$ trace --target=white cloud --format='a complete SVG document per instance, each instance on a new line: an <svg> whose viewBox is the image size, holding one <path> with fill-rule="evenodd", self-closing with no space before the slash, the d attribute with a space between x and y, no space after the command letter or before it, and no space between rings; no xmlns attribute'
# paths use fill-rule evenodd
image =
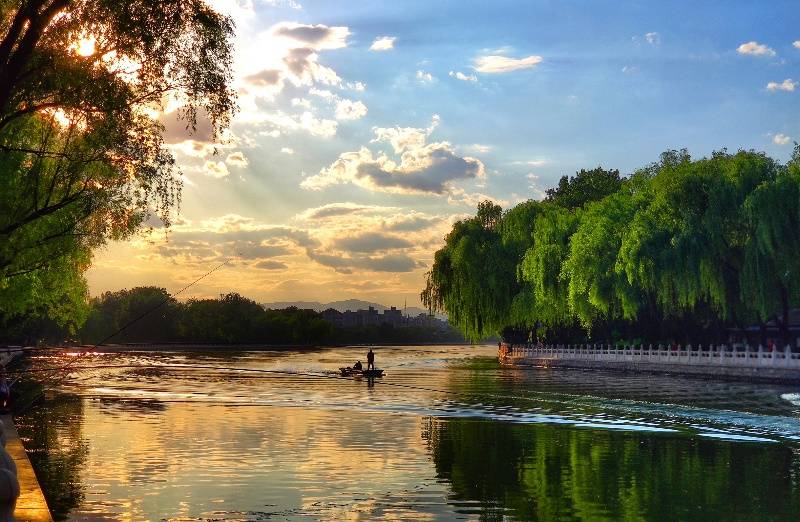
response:
<svg viewBox="0 0 800 522"><path fill-rule="evenodd" d="M297 106L302 107L306 109L311 109L311 101L307 99L303 98L294 98L290 101L292 106Z"/></svg>
<svg viewBox="0 0 800 522"><path fill-rule="evenodd" d="M346 85L347 88L352 90L359 91L363 91L366 89L366 85L359 81L355 81L357 82L348 82Z"/></svg>
<svg viewBox="0 0 800 522"><path fill-rule="evenodd" d="M543 61L543 57L536 55L532 55L527 57L516 59L498 55L481 56L476 59L474 69L479 72L483 73L492 74L505 73L517 70L534 67Z"/></svg>
<svg viewBox="0 0 800 522"><path fill-rule="evenodd" d="M793 92L796 88L798 86L798 82L791 79L785 79L784 81L779 83L775 82L769 82L766 87L766 89L773 92L780 90L781 91Z"/></svg>
<svg viewBox="0 0 800 522"><path fill-rule="evenodd" d="M644 35L645 39L649 44L654 45L659 45L661 42L661 37L659 33L657 32L649 32Z"/></svg>
<svg viewBox="0 0 800 522"><path fill-rule="evenodd" d="M180 142L166 145L171 151L182 154L186 156L198 158L203 158L208 156L214 154L216 148L214 143L208 142L204 142L190 139Z"/></svg>
<svg viewBox="0 0 800 522"><path fill-rule="evenodd" d="M394 48L394 44L396 40L396 37L383 36L375 38L375 39L370 47L370 50L375 51L385 51L390 50Z"/></svg>
<svg viewBox="0 0 800 522"><path fill-rule="evenodd" d="M464 150L475 153L484 154L489 153L492 149L492 147L488 145L478 144L472 144L463 147Z"/></svg>
<svg viewBox="0 0 800 522"><path fill-rule="evenodd" d="M627 66L627 65L622 67L621 71L625 74L633 74L637 72L638 72L638 68L634 66Z"/></svg>
<svg viewBox="0 0 800 522"><path fill-rule="evenodd" d="M304 130L315 136L327 138L335 135L337 131L338 125L337 121L328 119L315 117L310 111L306 111L299 115L290 115L280 111L267 113L262 116L261 124L270 126L273 128L262 132L271 137L278 137L282 132L291 131Z"/></svg>
<svg viewBox="0 0 800 522"><path fill-rule="evenodd" d="M764 44L761 44L755 41L752 41L741 44L737 49L738 54L758 56L774 57L776 53L773 49Z"/></svg>
<svg viewBox="0 0 800 522"><path fill-rule="evenodd" d="M307 178L300 184L303 189L319 190L334 184L351 183L372 191L411 194L448 194L454 190L453 183L458 180L484 177L484 167L481 161L475 158L458 156L450 142L425 143L427 138L438 120L436 117L430 129L404 128L373 128L376 137L373 142L387 142L392 144L395 154L399 155L399 161L381 153L375 154L364 146L357 151L344 153L328 167L323 169L316 175Z"/></svg>
<svg viewBox="0 0 800 522"><path fill-rule="evenodd" d="M773 137L773 142L778 145L785 145L789 144L792 140L789 136L779 133L780 134L775 134Z"/></svg>
<svg viewBox="0 0 800 522"><path fill-rule="evenodd" d="M291 148L288 147L284 147L280 149L280 152L283 153L291 155L294 154L294 150Z"/></svg>
<svg viewBox="0 0 800 522"><path fill-rule="evenodd" d="M793 46L798 49L800 49L800 40L797 40L793 42Z"/></svg>
<svg viewBox="0 0 800 522"><path fill-rule="evenodd" d="M337 102L335 112L337 120L355 120L361 118L367 114L367 106L360 101L355 101L346 99L342 99Z"/></svg>
<svg viewBox="0 0 800 522"><path fill-rule="evenodd" d="M471 74L467 75L459 71L450 71L448 75L462 81L477 82L477 76Z"/></svg>
<svg viewBox="0 0 800 522"><path fill-rule="evenodd" d="M422 70L417 70L416 73L416 79L423 83L430 83L434 81L435 81L435 77L430 73Z"/></svg>
<svg viewBox="0 0 800 522"><path fill-rule="evenodd" d="M241 151L237 151L228 155L225 161L228 165L239 167L244 167L248 165L248 160Z"/></svg>
<svg viewBox="0 0 800 522"><path fill-rule="evenodd" d="M215 178L223 178L228 176L229 172L227 167L225 163L221 161L217 162L211 161L206 161L202 169L203 174L210 177Z"/></svg>
<svg viewBox="0 0 800 522"><path fill-rule="evenodd" d="M533 167L540 167L545 165L550 162L546 159L534 159L536 160L518 161L514 161L513 164L518 165L525 165Z"/></svg>

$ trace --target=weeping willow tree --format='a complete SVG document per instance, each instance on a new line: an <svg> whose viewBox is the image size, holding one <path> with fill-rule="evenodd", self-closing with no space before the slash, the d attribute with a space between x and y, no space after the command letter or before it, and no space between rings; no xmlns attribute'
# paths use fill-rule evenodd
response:
<svg viewBox="0 0 800 522"><path fill-rule="evenodd" d="M652 197L648 205L636 212L622 240L619 262L630 283L654 297L661 313L666 316L676 316L688 312L696 313L707 306L720 320L739 322L746 313L746 306L741 299L739 279L744 259L744 247L749 234L742 213L742 207L748 195L761 183L774 179L778 165L764 154L741 151L732 155L723 151L693 162L685 151L664 153L660 163L650 167L652 174L649 185Z"/></svg>
<svg viewBox="0 0 800 522"><path fill-rule="evenodd" d="M796 146L791 160L785 169L781 169L774 177L761 183L747 197L743 205L743 217L748 230L743 246L744 252L743 266L740 275L741 301L746 303L751 314L762 322L772 319L776 319L784 339L788 339L789 313L791 308L800 306L800 146Z"/></svg>
<svg viewBox="0 0 800 522"><path fill-rule="evenodd" d="M507 254L499 228L502 215L501 207L487 201L480 204L476 217L457 222L445 239L445 246L436 253L433 267L427 275L427 284L421 295L422 302L432 311L447 311L450 323L456 325L470 340L478 340L494 334L507 325L510 304L516 291L515 259Z"/></svg>
<svg viewBox="0 0 800 522"><path fill-rule="evenodd" d="M599 320L610 320L614 318L635 319L645 299L640 289L630 282L619 262L619 253L627 227L637 213L649 200L648 179L640 175L628 181L618 192L588 206L582 215L575 232L570 238L569 253L563 264L561 277L568 282L568 307L587 330Z"/></svg>
<svg viewBox="0 0 800 522"><path fill-rule="evenodd" d="M531 318L535 317L538 324L546 330L559 326L565 326L575 321L568 307L568 283L562 275L562 267L569 253L569 241L578 223L579 215L565 208L550 203L537 218L533 228L533 246L526 251L519 267L520 278L531 286Z"/></svg>
<svg viewBox="0 0 800 522"><path fill-rule="evenodd" d="M458 223L435 258L423 296L424 303L448 314L455 325L473 339L510 329L529 329L552 338L571 335L573 326L580 323L588 336L601 331L612 337L612 326L622 328L629 336L660 338L668 335L710 332L718 339L727 327L775 320L787 337L789 309L800 305L800 149L796 149L791 161L785 167L764 154L752 151L716 152L709 157L693 161L686 151L667 151L658 162L636 172L630 179L620 181L614 171L582 171L574 178L564 178L543 202L526 202L501 215L498 207L487 222L488 203L481 207L476 218Z"/></svg>

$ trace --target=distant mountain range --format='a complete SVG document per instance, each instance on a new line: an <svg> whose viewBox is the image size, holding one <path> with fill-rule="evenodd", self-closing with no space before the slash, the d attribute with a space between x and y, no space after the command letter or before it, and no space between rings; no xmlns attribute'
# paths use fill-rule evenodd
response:
<svg viewBox="0 0 800 522"><path fill-rule="evenodd" d="M272 309L282 309L294 306L300 309L312 309L319 312L332 308L342 312L349 310L354 311L361 309L366 309L372 307L381 312L391 307L377 303L354 299L349 299L325 303L314 301L294 301L261 303L265 308ZM421 313L429 313L426 309L415 307L407 307L405 313L410 316L416 316ZM436 316L442 319L446 319L446 316L437 313Z"/></svg>

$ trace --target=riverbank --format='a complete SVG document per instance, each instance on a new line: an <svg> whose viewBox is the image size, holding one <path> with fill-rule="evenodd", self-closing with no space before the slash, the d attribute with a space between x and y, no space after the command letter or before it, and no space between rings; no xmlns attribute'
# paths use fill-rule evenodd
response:
<svg viewBox="0 0 800 522"><path fill-rule="evenodd" d="M17 477L20 488L20 495L17 500L14 512L14 519L19 522L52 522L52 518L45 498L32 466L15 427L12 415L0 415L0 419L6 442L5 449L14 461L17 469Z"/></svg>
<svg viewBox="0 0 800 522"><path fill-rule="evenodd" d="M615 371L699 376L720 379L744 380L754 382L800 383L800 353L795 353L789 348L768 350L761 347L731 347L724 345L702 347L689 345L669 347L662 346L564 345L515 345L500 343L497 356L502 364L512 366L610 370Z"/></svg>

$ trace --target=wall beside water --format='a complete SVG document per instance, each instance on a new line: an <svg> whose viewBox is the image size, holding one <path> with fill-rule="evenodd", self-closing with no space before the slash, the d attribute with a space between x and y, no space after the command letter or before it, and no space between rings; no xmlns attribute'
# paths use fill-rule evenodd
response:
<svg viewBox="0 0 800 522"><path fill-rule="evenodd" d="M783 349L747 346L710 345L706 346L679 345L675 346L586 344L574 345L517 345L499 343L499 359L502 364L517 366L555 367L595 369L641 372L670 373L774 382L800 382L800 353L794 353L789 346Z"/></svg>

